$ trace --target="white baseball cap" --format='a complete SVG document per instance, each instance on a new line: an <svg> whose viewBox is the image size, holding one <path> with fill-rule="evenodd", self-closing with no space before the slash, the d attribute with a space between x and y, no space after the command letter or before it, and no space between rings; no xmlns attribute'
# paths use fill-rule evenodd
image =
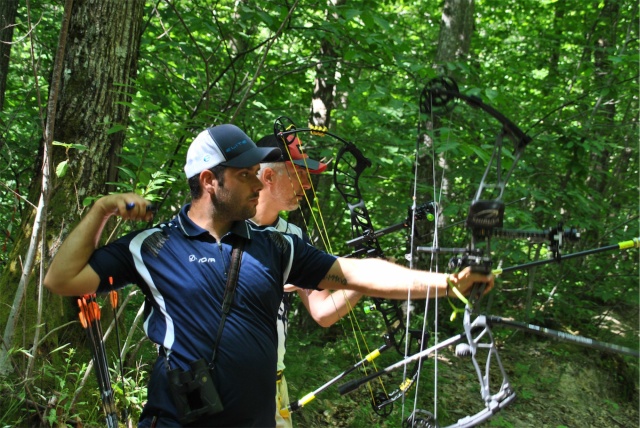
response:
<svg viewBox="0 0 640 428"><path fill-rule="evenodd" d="M279 148L260 148L237 126L230 124L223 124L208 128L200 133L191 144L188 150L184 169L186 176L190 178L217 165L222 165L239 168L246 168L264 162L278 161L282 155Z"/></svg>

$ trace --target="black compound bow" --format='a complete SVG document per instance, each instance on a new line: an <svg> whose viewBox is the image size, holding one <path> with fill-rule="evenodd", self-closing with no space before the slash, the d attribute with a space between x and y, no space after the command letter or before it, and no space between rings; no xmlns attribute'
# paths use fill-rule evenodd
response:
<svg viewBox="0 0 640 428"><path fill-rule="evenodd" d="M476 97L460 93L455 82L448 78L438 78L429 82L422 91L420 107L422 113L432 113L433 107L445 107L451 100L460 99L473 107L482 109L500 122L502 127L497 136L493 151L478 188L469 208L465 224L471 235L471 243L464 248L417 247L417 251L431 253L453 253L449 268L455 270L468 267L477 272L499 274L513 269L494 269L491 257L491 237L523 238L548 241L553 262L573 256L561 256L560 249L563 242L578 240L579 234L575 228L564 229L561 224L556 228L544 231L507 230L502 228L505 205L502 198L506 184L525 148L532 141L530 137L503 115ZM484 293L486 284L477 283L468 298L460 297L465 303L463 322L463 332L407 357L397 363L362 378L345 383L339 389L342 395L351 392L361 385L413 362L418 362L442 349L455 345L456 355L460 357L470 357L480 384L480 391L484 406L476 414L464 417L452 424L447 428L470 427L475 426L485 421L512 402L516 396L501 360L491 329L494 324L558 338L602 350L638 356L637 350L595 341L591 339L478 313L479 303ZM402 424L406 427L438 427L437 414L420 409L416 409ZM502 159L503 142L508 139L513 144L512 165L503 175ZM638 248L639 239L595 250ZM494 198L483 199L484 190L493 192ZM493 183L487 182L490 174L496 179ZM527 266L542 263L535 262Z"/></svg>
<svg viewBox="0 0 640 428"><path fill-rule="evenodd" d="M334 163L334 185L346 202L350 212L352 239L346 244L354 248L354 252L344 257L367 257L386 258L377 239L384 235L405 228L413 228L414 221L432 217L434 212L434 204L425 204L409 212L410 216L404 221L380 231L376 232L362 196L359 185L361 174L371 165L371 161L352 143L320 127L296 128L294 123L286 117L281 117L276 120L274 127L276 137L289 141L298 133L309 132L315 135L332 137L342 143ZM405 323L405 314L398 300L372 298L374 304L365 310L375 310L380 313L385 325L384 344L366 355L358 362L319 388L302 398L291 403L285 411L295 412L315 398L317 394L323 391L357 369L364 368L371 363L383 352L392 348L405 357L424 347L428 342L429 334L421 330L409 329ZM420 361L417 361L395 390L389 392L383 387L381 392L372 392L371 404L375 412L381 416L387 416L392 412L394 402L404 396L414 383L419 373ZM409 343L405 344L405 337L409 337Z"/></svg>

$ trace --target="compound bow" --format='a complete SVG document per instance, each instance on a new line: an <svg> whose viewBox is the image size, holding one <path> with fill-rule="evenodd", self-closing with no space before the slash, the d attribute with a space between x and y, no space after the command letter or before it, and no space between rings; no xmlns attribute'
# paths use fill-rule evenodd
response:
<svg viewBox="0 0 640 428"><path fill-rule="evenodd" d="M322 128L314 127L297 129L294 123L286 117L280 117L275 121L274 130L276 137L288 141L298 133L309 132L315 135L332 137L342 143L334 164L334 185L346 202L349 209L353 239L346 244L354 249L353 253L344 257L367 257L386 258L377 239L382 235L405 228L413 227L414 221L426 218L433 218L434 204L424 204L408 213L414 217L378 232L374 230L370 216L363 199L359 186L359 180L362 172L372 164L354 144ZM365 367L386 350L393 348L401 355L405 357L414 353L414 348L422 349L429 339L428 333L421 330L407 328L405 321L405 315L398 301L373 298L374 305L366 307L365 311L376 310L380 313L385 324L384 344L366 355L358 362L311 393L291 403L286 411L295 412L315 398L315 396L357 369ZM419 373L420 361L417 361L403 380L393 391L387 392L383 384L381 392L372 393L371 403L375 412L381 416L387 416L392 412L394 402L404 396L414 383ZM406 336L410 340L405 343Z"/></svg>
<svg viewBox="0 0 640 428"><path fill-rule="evenodd" d="M473 270L484 273L505 273L508 269L494 270L491 258L491 237L524 238L549 241L553 261L559 261L563 258L560 251L563 241L572 241L580 238L576 229L564 229L561 224L556 228L545 231L502 230L505 205L502 199L505 186L524 150L532 139L506 117L478 98L460 93L454 81L447 78L438 78L429 82L422 91L420 107L422 113L432 113L433 107L443 107L453 99L461 99L471 106L482 109L500 122L502 127L497 137L491 157L469 208L465 224L471 235L471 243L464 248L416 247L419 252L456 254L449 262L450 269L458 269L469 266ZM638 356L638 352L628 348L607 344L578 336L478 313L478 305L483 295L486 284L475 284L472 293L467 299L459 296L465 303L463 322L463 332L412 355L386 368L359 379L348 382L339 387L341 394L349 393L361 385L413 362L418 362L446 347L456 345L456 356L470 357L479 381L481 395L484 405L475 415L465 416L447 427L451 428L475 426L485 421L513 401L516 396L498 353L490 326L500 325L555 337L603 350ZM404 427L438 427L437 414L415 408L413 412L404 422ZM506 138L513 143L512 165L504 175L502 170L503 143ZM638 248L638 239L595 250ZM485 190L492 190L495 196L490 199L482 199ZM487 181L489 173L496 177L492 184ZM485 364L479 363L482 356ZM492 369L497 369L498 373L492 373Z"/></svg>

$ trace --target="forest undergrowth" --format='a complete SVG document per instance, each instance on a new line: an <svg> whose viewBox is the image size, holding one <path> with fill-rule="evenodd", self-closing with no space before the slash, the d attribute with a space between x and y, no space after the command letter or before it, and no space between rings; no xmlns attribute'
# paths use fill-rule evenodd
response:
<svg viewBox="0 0 640 428"><path fill-rule="evenodd" d="M544 428L581 427L640 427L639 398L638 359L605 353L563 342L517 332L499 340L499 354L511 385L516 393L516 399L480 426L495 427L540 427ZM317 395L316 399L293 415L297 427L400 427L413 408L414 388L408 394L404 406L397 400L389 417L380 417L373 412L370 403L370 393L365 386L348 395L340 396L335 385ZM288 341L287 376L290 392L290 399L294 400L315 389L347 368L352 360L345 346L332 341L331 333L324 332L301 338L292 328ZM438 426L445 427L464 417L475 413L482 409L478 378L468 358L457 358L452 349L442 350L438 357L437 410ZM433 358L424 363L420 381L417 407L434 414ZM385 377L392 390L401 381L402 371L392 372L392 379ZM381 368L400 359L394 350L377 367ZM352 373L345 381L359 376ZM492 381L497 371L492 369ZM495 378L499 387L501 379ZM325 341L324 346L317 341Z"/></svg>

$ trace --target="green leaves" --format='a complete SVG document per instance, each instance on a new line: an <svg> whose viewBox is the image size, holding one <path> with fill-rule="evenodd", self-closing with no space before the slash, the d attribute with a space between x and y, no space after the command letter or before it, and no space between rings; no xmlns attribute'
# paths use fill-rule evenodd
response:
<svg viewBox="0 0 640 428"><path fill-rule="evenodd" d="M74 149L72 150L77 150L81 152L87 150L87 148L85 145L69 143L63 143L55 141L51 145L65 147L65 152L68 155L69 150ZM67 159L60 162L56 165L55 169L55 173L57 177L61 178L65 176L68 170L69 166L69 160Z"/></svg>

